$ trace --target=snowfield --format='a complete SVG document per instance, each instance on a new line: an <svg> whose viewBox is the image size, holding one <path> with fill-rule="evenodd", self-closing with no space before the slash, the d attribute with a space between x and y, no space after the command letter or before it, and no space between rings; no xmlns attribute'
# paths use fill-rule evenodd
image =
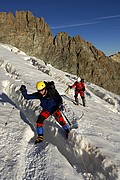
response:
<svg viewBox="0 0 120 180"><path fill-rule="evenodd" d="M0 151L0 180L6 180L74 180L120 180L120 96L107 91L104 89L88 82L85 82L86 88L86 101L87 107L82 107L80 99L80 104L78 107L73 103L74 99L74 90L70 90L68 94L64 93L68 85L71 84L76 80L76 76L67 73L60 70L56 69L49 64L46 65L43 61L33 57L31 57L22 52L18 49L9 45L0 44L0 74L1 78L0 83ZM35 86L38 81L54 81L57 89L62 96L66 109L65 113L71 122L76 117L79 125L77 129L72 129L67 140L63 130L56 122L52 116L47 119L44 125L45 129L44 140L41 144L34 145L34 141L36 136L36 120L41 108L38 100L30 100L28 101L23 98L19 89L22 84L26 85L29 93L36 91Z"/></svg>

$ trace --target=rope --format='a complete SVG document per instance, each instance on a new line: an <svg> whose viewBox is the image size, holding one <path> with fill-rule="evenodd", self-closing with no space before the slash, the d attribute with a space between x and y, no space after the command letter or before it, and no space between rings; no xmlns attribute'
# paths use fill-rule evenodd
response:
<svg viewBox="0 0 120 180"><path fill-rule="evenodd" d="M82 110L82 114L79 118L79 120L82 119L83 115L84 117L84 112Z"/></svg>
<svg viewBox="0 0 120 180"><path fill-rule="evenodd" d="M10 117L14 109L14 108L13 106L12 110L11 110L7 120L5 124L5 126L8 124Z"/></svg>

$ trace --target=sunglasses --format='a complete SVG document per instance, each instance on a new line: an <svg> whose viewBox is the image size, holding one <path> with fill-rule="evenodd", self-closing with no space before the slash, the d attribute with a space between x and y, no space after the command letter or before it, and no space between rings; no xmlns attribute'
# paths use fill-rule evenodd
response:
<svg viewBox="0 0 120 180"><path fill-rule="evenodd" d="M38 92L42 92L45 88L41 89L43 90L38 90Z"/></svg>

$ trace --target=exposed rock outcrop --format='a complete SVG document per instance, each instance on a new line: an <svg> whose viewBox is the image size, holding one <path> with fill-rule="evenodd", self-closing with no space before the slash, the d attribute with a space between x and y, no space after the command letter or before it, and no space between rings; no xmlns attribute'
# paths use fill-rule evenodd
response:
<svg viewBox="0 0 120 180"><path fill-rule="evenodd" d="M110 58L111 58L115 61L119 63L120 63L120 52L117 53L110 56Z"/></svg>
<svg viewBox="0 0 120 180"><path fill-rule="evenodd" d="M71 37L66 33L62 32L58 33L54 38L48 25L43 18L38 18L34 17L30 11L25 12L20 10L20 12L16 11L16 15L15 16L11 13L6 14L5 12L0 13L0 42L13 45L23 51L30 55L35 56L43 60L47 63L51 63L54 66L67 72L79 75L87 80L100 86L108 90L117 94L120 94L120 63L117 62L113 60L112 61L112 57L106 57L104 53L96 49L91 43L84 40L79 36Z"/></svg>

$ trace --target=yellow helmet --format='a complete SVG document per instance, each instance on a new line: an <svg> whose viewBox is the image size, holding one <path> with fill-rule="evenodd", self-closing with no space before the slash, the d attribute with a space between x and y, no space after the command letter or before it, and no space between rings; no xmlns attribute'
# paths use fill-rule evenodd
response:
<svg viewBox="0 0 120 180"><path fill-rule="evenodd" d="M44 89L46 86L44 82L43 81L39 81L38 83L37 81L36 88L38 91Z"/></svg>

